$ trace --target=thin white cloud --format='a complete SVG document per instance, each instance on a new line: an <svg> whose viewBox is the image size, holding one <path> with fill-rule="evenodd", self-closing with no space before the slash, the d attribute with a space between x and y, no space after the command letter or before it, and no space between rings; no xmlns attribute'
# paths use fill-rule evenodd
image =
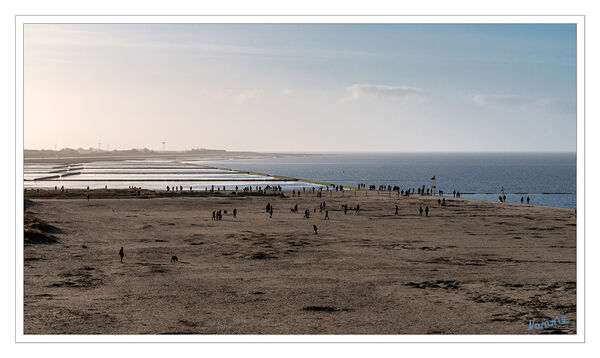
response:
<svg viewBox="0 0 600 358"><path fill-rule="evenodd" d="M244 103L256 101L262 99L264 96L264 90L262 89L253 89L251 90L246 90L239 93L235 96L235 103L238 104L244 104Z"/></svg>
<svg viewBox="0 0 600 358"><path fill-rule="evenodd" d="M98 25L93 27L78 25L30 24L25 27L24 39L26 48L50 48L54 46L64 46L76 49L82 47L95 47L121 49L121 48L144 50L171 51L181 51L191 54L211 56L237 56L289 58L295 59L302 58L325 59L355 57L377 57L374 53L349 50L335 50L324 48L299 48L295 46L285 47L251 46L234 43L211 42L201 38L195 38L193 32L184 41L179 38L171 39L151 37L145 33L138 30L133 26L121 26L120 32L115 31L115 27L108 25ZM158 23L151 27L155 30L162 28Z"/></svg>
<svg viewBox="0 0 600 358"><path fill-rule="evenodd" d="M358 99L366 95L382 97L386 97L400 99L421 98L427 96L430 92L429 90L421 88L406 86L372 85L374 84L355 84L345 89L350 92L352 99Z"/></svg>
<svg viewBox="0 0 600 358"><path fill-rule="evenodd" d="M573 102L559 99L538 98L518 95L476 95L472 98L474 103L481 107L494 106L510 106L544 108L550 108L565 111L571 111L575 109L575 105Z"/></svg>

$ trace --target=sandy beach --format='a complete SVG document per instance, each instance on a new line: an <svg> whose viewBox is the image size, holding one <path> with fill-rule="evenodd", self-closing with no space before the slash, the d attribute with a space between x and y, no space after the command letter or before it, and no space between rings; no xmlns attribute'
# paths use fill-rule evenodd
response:
<svg viewBox="0 0 600 358"><path fill-rule="evenodd" d="M397 197L394 193L370 191L324 192L320 199L313 194L275 196L199 195L113 195L96 189L88 202L82 193L59 199L54 192L28 193L24 196L32 201L26 212L57 228L51 233L60 243L51 244L27 243L24 248L24 334L519 334L576 333L576 210L463 199L446 198L447 206L438 206L438 197L419 196ZM527 330L531 319L539 322L565 316L567 323L547 328ZM212 221L212 210L227 210L221 221ZM360 206L360 213L350 210L345 215L341 205ZM330 220L326 220L318 205L325 200ZM429 216L419 216L418 208L429 206ZM268 202L274 206L273 218L264 210ZM125 256L121 264L118 253L123 246ZM302 217L305 209L311 210L309 219ZM298 213L289 212L298 203ZM231 215L236 207L237 219Z"/></svg>

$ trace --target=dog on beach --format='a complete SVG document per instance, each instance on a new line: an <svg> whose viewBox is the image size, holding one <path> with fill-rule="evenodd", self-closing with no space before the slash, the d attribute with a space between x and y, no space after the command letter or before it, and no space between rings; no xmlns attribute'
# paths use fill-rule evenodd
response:
<svg viewBox="0 0 600 358"><path fill-rule="evenodd" d="M171 261L172 262L178 262L178 260L177 256L172 256Z"/></svg>

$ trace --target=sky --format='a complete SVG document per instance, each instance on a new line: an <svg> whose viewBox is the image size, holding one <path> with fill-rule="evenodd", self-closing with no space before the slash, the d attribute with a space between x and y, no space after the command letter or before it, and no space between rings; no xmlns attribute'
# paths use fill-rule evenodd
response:
<svg viewBox="0 0 600 358"><path fill-rule="evenodd" d="M515 152L576 151L576 24L563 24L26 24L24 30L24 145L26 149L83 148L121 149L142 148L161 150L163 141L167 150L185 150L195 148L272 152Z"/></svg>

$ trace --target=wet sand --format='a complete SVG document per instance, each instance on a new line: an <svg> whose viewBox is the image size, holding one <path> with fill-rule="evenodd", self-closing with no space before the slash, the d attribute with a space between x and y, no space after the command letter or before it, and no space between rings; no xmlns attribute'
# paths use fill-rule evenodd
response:
<svg viewBox="0 0 600 358"><path fill-rule="evenodd" d="M437 197L400 197L384 192L341 192L325 193L321 199L310 193L297 198L286 192L286 197L174 196L139 198L93 194L91 200L76 198L58 199L38 194L26 211L58 228L53 234L60 244L27 244L24 249L24 334L519 334L576 333L576 210L448 198L446 207L437 206ZM564 316L569 323L549 328L527 331L530 320L550 320ZM212 210L228 210L222 221L211 221ZM318 207L325 200L331 220L325 220ZM430 207L430 217L418 216L418 206ZM343 212L342 203L354 208L358 202L362 210ZM275 207L272 219L264 210L268 201ZM310 220L302 217L305 208L312 210ZM124 246L124 262L120 264L118 252ZM299 213L289 213L297 202ZM232 209L237 207L238 217L232 218ZM394 205L400 206L398 215L394 214ZM174 254L179 262L170 262Z"/></svg>

